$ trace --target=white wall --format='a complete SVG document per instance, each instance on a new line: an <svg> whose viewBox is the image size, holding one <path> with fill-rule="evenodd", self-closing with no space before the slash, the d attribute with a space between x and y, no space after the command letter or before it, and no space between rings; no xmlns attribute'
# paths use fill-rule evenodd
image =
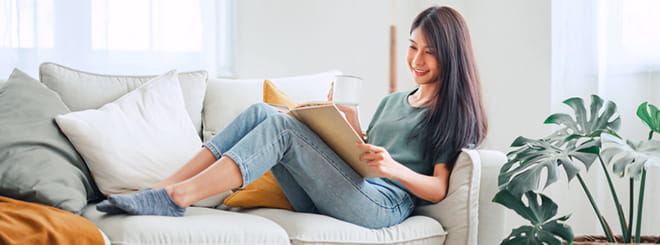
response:
<svg viewBox="0 0 660 245"><path fill-rule="evenodd" d="M466 4L466 18L471 30L476 57L480 71L485 103L488 111L490 129L486 144L487 148L505 150L515 137L523 135L527 137L542 137L549 133L549 127L542 124L551 111L551 6L549 1L505 0L501 1L469 0Z"/></svg>

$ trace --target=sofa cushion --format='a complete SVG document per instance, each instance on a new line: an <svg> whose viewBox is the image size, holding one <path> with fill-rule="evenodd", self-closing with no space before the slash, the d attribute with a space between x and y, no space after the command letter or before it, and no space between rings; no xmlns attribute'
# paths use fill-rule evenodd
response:
<svg viewBox="0 0 660 245"><path fill-rule="evenodd" d="M441 225L435 220L431 218L422 216L414 216L407 219L400 224L391 227L379 229L370 229L343 221L324 215L305 213L301 213L278 209L264 209L244 210L242 212L267 218L275 222L284 228L288 234L292 244L312 244L316 245L327 244L417 244L443 244L446 234Z"/></svg>
<svg viewBox="0 0 660 245"><path fill-rule="evenodd" d="M58 125L84 158L88 165L100 190L106 195L131 192L153 186L171 175L195 155L201 147L201 142L186 111L176 72L172 71L153 79L116 100L97 109L92 109L59 115L55 118Z"/></svg>
<svg viewBox="0 0 660 245"><path fill-rule="evenodd" d="M457 159L454 167L450 175L450 180L447 195L440 203L417 207L414 214L431 217L439 221L448 233L447 240L447 244L460 245L477 244L478 224L479 196L479 188L481 173L479 151L471 149L464 149Z"/></svg>
<svg viewBox="0 0 660 245"><path fill-rule="evenodd" d="M0 88L0 195L31 202L36 202L52 206L76 213L80 213L88 201L98 199L101 195L93 182L87 167L72 145L54 123L53 119L57 114L69 113L68 109L57 94L46 87L35 79L16 69L12 73L5 85Z"/></svg>
<svg viewBox="0 0 660 245"><path fill-rule="evenodd" d="M41 82L61 96L64 103L68 106L71 111L77 111L89 109L96 109L105 104L113 101L125 94L135 89L157 75L140 76L106 75L86 72L77 70L53 63L42 63L39 69ZM201 121L203 101L206 88L206 81L208 75L206 71L193 71L178 74L187 111L195 126L197 131L201 136Z"/></svg>
<svg viewBox="0 0 660 245"><path fill-rule="evenodd" d="M204 141L208 141L212 136L222 129L241 112L254 103L261 102L263 97L262 86L265 79L209 79L204 101L203 120L203 137ZM322 73L301 76L270 79L278 88L288 95L295 101L301 102L327 99L327 94L336 75L341 73L338 71L331 71Z"/></svg>
<svg viewBox="0 0 660 245"><path fill-rule="evenodd" d="M189 207L183 217L148 216L112 215L105 214L96 210L94 204L89 204L82 215L100 228L108 237L112 244L130 245L155 244L278 244L289 244L289 239L285 230L272 221L262 217L252 215L206 208Z"/></svg>

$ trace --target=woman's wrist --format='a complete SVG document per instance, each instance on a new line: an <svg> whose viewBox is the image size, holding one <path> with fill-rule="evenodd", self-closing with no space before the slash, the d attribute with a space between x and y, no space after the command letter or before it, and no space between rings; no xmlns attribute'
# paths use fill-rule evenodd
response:
<svg viewBox="0 0 660 245"><path fill-rule="evenodd" d="M414 176L411 176L417 174L413 170L407 167L406 168L403 164L396 162L399 164L403 167L401 170L402 171L396 171L399 173L391 179L396 180L400 182L405 185L409 183L406 182L412 178L414 178Z"/></svg>
<svg viewBox="0 0 660 245"><path fill-rule="evenodd" d="M336 104L337 108L346 114L356 115L358 110L358 105L342 105Z"/></svg>

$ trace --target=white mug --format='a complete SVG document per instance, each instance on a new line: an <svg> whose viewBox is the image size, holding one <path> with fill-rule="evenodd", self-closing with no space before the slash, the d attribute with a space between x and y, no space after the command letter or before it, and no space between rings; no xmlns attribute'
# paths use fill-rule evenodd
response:
<svg viewBox="0 0 660 245"><path fill-rule="evenodd" d="M333 99L335 104L344 105L358 105L360 100L360 92L362 84L362 78L352 75L337 75L335 78L334 84Z"/></svg>

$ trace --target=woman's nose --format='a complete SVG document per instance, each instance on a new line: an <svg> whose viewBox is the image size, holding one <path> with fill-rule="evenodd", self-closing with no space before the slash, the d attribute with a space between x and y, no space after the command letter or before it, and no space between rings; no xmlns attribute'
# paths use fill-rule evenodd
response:
<svg viewBox="0 0 660 245"><path fill-rule="evenodd" d="M424 64L423 60L421 56L421 52L417 52L413 57L412 62L411 62L414 67L419 67L423 65Z"/></svg>

